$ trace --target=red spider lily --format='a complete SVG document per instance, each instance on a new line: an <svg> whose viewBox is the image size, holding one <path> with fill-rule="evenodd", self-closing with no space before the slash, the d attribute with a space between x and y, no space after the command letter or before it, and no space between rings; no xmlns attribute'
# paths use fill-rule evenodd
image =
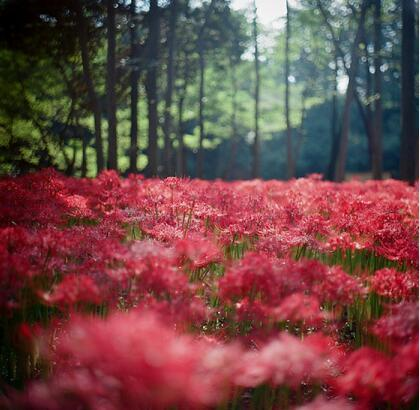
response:
<svg viewBox="0 0 420 410"><path fill-rule="evenodd" d="M341 394L353 394L362 402L370 405L388 401L396 403L408 403L414 397L418 390L418 338L415 342L403 347L393 358L387 357L379 352L367 347L364 347L350 354L344 361L344 374L336 379L334 383Z"/></svg>
<svg viewBox="0 0 420 410"><path fill-rule="evenodd" d="M321 280L316 283L313 288L313 292L323 301L335 302L341 304L351 304L356 297L362 297L366 294L366 290L363 286L362 282L356 277L350 275L344 272L338 265L327 269Z"/></svg>
<svg viewBox="0 0 420 410"><path fill-rule="evenodd" d="M311 326L316 326L321 324L331 316L326 312L321 311L320 305L318 299L314 297L300 293L295 293L285 298L278 307L274 309L273 315L281 321L302 322Z"/></svg>
<svg viewBox="0 0 420 410"><path fill-rule="evenodd" d="M300 406L296 407L295 410L363 410L363 407L350 402L351 401L341 398L328 400L320 396L311 402L307 404Z"/></svg>
<svg viewBox="0 0 420 410"><path fill-rule="evenodd" d="M169 408L207 408L225 405L234 407L234 402L250 394L257 408L261 391L269 391L269 397L291 389L291 406L311 400L320 387L326 395L302 405L304 409L404 407L418 392L418 206L417 189L397 181L330 183L315 177L287 181L239 181L230 183L170 178L162 180L133 175L124 180L111 170L94 179L67 178L50 169L21 177L0 179L0 248L0 300L2 347L0 354L0 373L10 383L21 384L28 378L40 377L35 339L40 322L49 327L51 340L43 345L50 369L43 379L29 383L22 394L12 397L8 408L59 409L90 408L94 409ZM76 310L95 317L74 316Z"/></svg>
<svg viewBox="0 0 420 410"><path fill-rule="evenodd" d="M336 371L335 366L335 355L333 345L331 340L320 337L308 338L302 342L298 339L283 333L279 338L268 343L258 351L252 351L245 353L243 358L235 375L235 383L240 386L255 387L262 384L269 383L275 386L286 385L292 387L297 387L303 382L316 380L320 381L328 379Z"/></svg>
<svg viewBox="0 0 420 410"><path fill-rule="evenodd" d="M84 275L69 275L64 278L63 281L53 287L51 293L42 293L41 296L44 301L49 305L62 306L70 306L79 303L90 303L95 304L100 303L101 299L100 291L91 277Z"/></svg>
<svg viewBox="0 0 420 410"><path fill-rule="evenodd" d="M191 337L177 335L159 321L151 313L118 314L112 316L106 320L74 318L57 342L55 349L54 358L57 364L54 377L48 381L34 383L21 398L25 408L38 409L57 409L84 406L93 409L154 408L163 408L173 405L187 406L191 408L198 408L218 403L223 400L229 390L229 381L232 375L233 365L237 362L240 351L236 346L223 347L193 340Z"/></svg>
<svg viewBox="0 0 420 410"><path fill-rule="evenodd" d="M418 272L400 272L394 269L385 268L375 272L374 276L370 278L370 283L371 289L379 295L388 297L394 299L413 299L417 294L419 285Z"/></svg>
<svg viewBox="0 0 420 410"><path fill-rule="evenodd" d="M180 261L184 260L187 261L191 269L201 268L206 266L211 263L220 261L222 258L221 252L217 246L212 242L205 238L201 238L197 236L175 241L175 245L174 245Z"/></svg>
<svg viewBox="0 0 420 410"><path fill-rule="evenodd" d="M419 328L419 306L418 302L403 302L396 305L390 305L388 308L388 314L380 318L372 327L373 333L383 339L389 339L393 342L399 344L408 342L418 336Z"/></svg>
<svg viewBox="0 0 420 410"><path fill-rule="evenodd" d="M231 299L237 299L247 296L252 300L256 298L263 300L270 300L273 298L278 298L278 287L276 280L274 261L263 255L255 253L249 253L237 264L231 268L219 282L220 294L222 298Z"/></svg>

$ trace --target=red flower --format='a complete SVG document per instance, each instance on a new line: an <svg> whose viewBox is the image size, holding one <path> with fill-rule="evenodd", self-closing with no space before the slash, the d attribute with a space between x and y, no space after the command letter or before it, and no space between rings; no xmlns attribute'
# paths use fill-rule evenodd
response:
<svg viewBox="0 0 420 410"><path fill-rule="evenodd" d="M418 273L410 271L406 272L400 272L394 269L386 268L376 271L374 276L370 278L370 283L371 289L379 295L388 297L394 299L411 299L417 296L419 284L418 277Z"/></svg>

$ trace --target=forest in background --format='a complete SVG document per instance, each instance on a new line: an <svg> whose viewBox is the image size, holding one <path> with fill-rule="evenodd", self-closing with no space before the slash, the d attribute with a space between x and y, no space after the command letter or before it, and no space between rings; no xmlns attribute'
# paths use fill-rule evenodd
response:
<svg viewBox="0 0 420 410"><path fill-rule="evenodd" d="M258 22L257 3L251 1L247 10L235 10L228 0L193 1L185 0L61 0L1 0L0 8L0 173L15 175L45 167L53 167L69 175L94 176L103 169L114 169L123 175L140 172L146 176L189 176L209 179L288 178L317 172L332 180L341 181L349 174L367 173L377 179L390 176L414 182L418 175L418 4L413 0L301 0L287 3L287 12L277 33Z"/></svg>

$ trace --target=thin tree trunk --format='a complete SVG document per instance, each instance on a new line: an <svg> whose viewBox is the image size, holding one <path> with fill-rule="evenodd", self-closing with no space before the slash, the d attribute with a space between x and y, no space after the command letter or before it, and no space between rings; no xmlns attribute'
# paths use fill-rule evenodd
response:
<svg viewBox="0 0 420 410"><path fill-rule="evenodd" d="M82 153L81 172L81 176L82 178L86 177L87 173L87 138L84 136L82 136Z"/></svg>
<svg viewBox="0 0 420 410"><path fill-rule="evenodd" d="M202 41L199 45L199 72L200 76L199 83L199 146L197 158L196 175L198 178L202 178L203 174L203 151L204 129L204 106L205 84L205 60L203 46Z"/></svg>
<svg viewBox="0 0 420 410"><path fill-rule="evenodd" d="M232 172L235 168L238 146L237 119L237 92L238 90L235 67L232 58L230 58L231 80L232 87L231 100L232 113L231 114L231 139L230 154L223 174L223 178L228 179L232 177Z"/></svg>
<svg viewBox="0 0 420 410"><path fill-rule="evenodd" d="M257 10L256 0L254 0L253 5L254 14L253 19L254 60L255 76L255 95L254 93L255 103L254 120L255 128L254 132L255 132L253 148L253 154L252 177L257 179L260 175L260 146L259 123L260 85L259 53L258 42Z"/></svg>
<svg viewBox="0 0 420 410"><path fill-rule="evenodd" d="M335 160L337 156L338 152L338 141L339 134L337 130L337 95L338 91L337 86L338 68L338 64L337 51L335 54L334 83L334 86L332 98L331 119L331 146L329 163L328 168L326 174L326 178L330 180L334 180L335 175Z"/></svg>
<svg viewBox="0 0 420 410"><path fill-rule="evenodd" d="M317 4L318 8L323 16L326 25L331 35L334 46L336 53L341 59L347 75L350 79L350 69L345 63L345 55L335 34L332 26L329 21L327 12L323 6L320 0L317 0ZM365 128L366 135L368 140L369 148L369 155L371 155L371 150L372 132L373 134L372 127L373 127L372 123L369 119L364 106L357 91L356 87L352 87L353 89L353 97L355 98L359 111L361 117ZM333 175L335 175L335 165L332 164L333 156L330 157L330 162L327 173L329 179L333 179ZM338 147L339 141L338 139L341 134L341 129L336 139L334 144L333 142L331 156L334 152L338 152ZM362 4L362 9L363 7L367 8L368 6L365 0ZM331 167L333 167L333 171L332 172ZM354 12L354 7L352 7L352 8Z"/></svg>
<svg viewBox="0 0 420 410"><path fill-rule="evenodd" d="M158 148L157 141L158 137L157 133L158 125L158 115L157 108L158 104L157 85L158 50L159 44L160 28L159 9L157 0L150 0L149 22L149 65L146 78L146 90L148 101L148 151L148 165L145 173L149 176L156 176L158 173Z"/></svg>
<svg viewBox="0 0 420 410"><path fill-rule="evenodd" d="M344 105L340 136L338 154L335 169L335 180L339 182L343 181L345 177L346 162L350 124L350 112L351 104L355 88L355 83L358 64L358 50L363 28L367 6L367 1L364 0L361 9L357 31L351 53L351 61L349 69L349 81L346 93Z"/></svg>
<svg viewBox="0 0 420 410"><path fill-rule="evenodd" d="M184 104L186 96L188 84L188 80L190 76L190 67L188 59L188 52L184 50L184 56L183 63L184 61L183 72L183 84L179 91L178 102L178 118L177 137L178 141L177 158L176 164L177 172L177 176L186 176L186 162L184 142L183 114L184 112Z"/></svg>
<svg viewBox="0 0 420 410"><path fill-rule="evenodd" d="M300 126L298 132L297 139L294 152L294 169L296 175L298 160L300 153L304 137L304 123L306 115L306 101L307 91L305 88L302 92L301 99L301 113Z"/></svg>
<svg viewBox="0 0 420 410"><path fill-rule="evenodd" d="M415 49L415 4L414 0L402 0L402 43L401 66L401 136L400 159L400 178L414 184L416 177L416 172L418 159L416 154L418 150L418 130L416 126L415 106L415 65L414 61Z"/></svg>
<svg viewBox="0 0 420 410"><path fill-rule="evenodd" d="M130 120L131 124L130 129L130 140L129 157L130 163L129 168L129 172L133 173L137 172L138 137L138 102L139 98L138 85L139 80L138 53L138 43L137 29L136 0L131 0L130 7L130 17L131 21L130 30L131 65L130 80Z"/></svg>
<svg viewBox="0 0 420 410"><path fill-rule="evenodd" d="M77 147L75 142L74 141L73 146L72 157L70 166L68 170L68 175L72 176L73 175L74 175L75 166L77 158L77 151L78 153Z"/></svg>
<svg viewBox="0 0 420 410"><path fill-rule="evenodd" d="M201 178L203 174L203 162L204 158L203 147L204 133L205 135L204 126L204 108L205 86L205 57L204 40L205 30L208 24L209 18L213 10L215 4L215 0L211 0L209 7L208 7L205 15L203 24L200 29L198 36L197 44L199 57L199 72L200 76L199 85L199 114L198 112L199 120L199 147L197 156L196 171L196 177Z"/></svg>
<svg viewBox="0 0 420 410"><path fill-rule="evenodd" d="M115 54L116 40L115 13L114 0L107 0L107 79L106 83L107 93L107 105L108 127L108 168L118 170L117 138L116 100L115 90L116 82Z"/></svg>
<svg viewBox="0 0 420 410"><path fill-rule="evenodd" d="M186 94L182 93L179 98L178 103L178 138L177 161L177 176L185 176L186 170L185 163L184 140L183 117L183 111L184 105L185 95ZM186 85L186 79L184 83Z"/></svg>
<svg viewBox="0 0 420 410"><path fill-rule="evenodd" d="M372 78L370 70L370 58L368 50L368 40L366 31L364 28L363 33L364 50L366 61L366 66L365 64L366 72L366 103L364 107L361 103L358 103L358 108L364 124L367 138L368 145L369 161L371 168L373 167L374 147L373 143L374 137L373 138L374 131L373 127L374 125L372 120L373 116L372 103ZM355 90L354 94L356 95L357 91Z"/></svg>
<svg viewBox="0 0 420 410"><path fill-rule="evenodd" d="M172 0L170 15L168 39L168 52L167 75L167 84L165 96L164 128L164 171L166 175L170 175L172 172L172 144L170 136L172 119L171 112L175 73L175 64L174 64L176 49L176 31L178 8L177 0Z"/></svg>
<svg viewBox="0 0 420 410"><path fill-rule="evenodd" d="M289 4L287 0L286 1L286 35L285 42L286 40L285 49L285 109L286 133L287 155L287 168L286 173L287 179L292 179L295 175L295 168L293 155L293 151L291 129L289 110L289 74L290 69L289 62L289 50L290 28L290 15Z"/></svg>
<svg viewBox="0 0 420 410"><path fill-rule="evenodd" d="M104 160L101 125L101 109L99 100L95 90L91 73L91 67L90 58L88 50L87 30L86 21L80 1L76 1L76 11L78 30L78 38L80 44L84 79L87 89L89 101L94 117L95 147L96 151L97 173L101 172L104 168Z"/></svg>
<svg viewBox="0 0 420 410"><path fill-rule="evenodd" d="M374 91L375 95L374 116L374 122L372 140L372 173L374 179L382 179L383 166L382 153L382 80L381 67L382 63L381 58L382 38L381 31L382 27L381 20L381 0L374 0L374 49L375 53L374 62L375 71L374 78Z"/></svg>

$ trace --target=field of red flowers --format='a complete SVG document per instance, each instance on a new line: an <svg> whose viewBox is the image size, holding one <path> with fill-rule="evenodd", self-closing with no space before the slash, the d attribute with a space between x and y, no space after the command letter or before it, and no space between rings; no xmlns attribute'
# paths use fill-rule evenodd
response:
<svg viewBox="0 0 420 410"><path fill-rule="evenodd" d="M122 180L114 172L105 172L95 179L76 179L63 176L49 169L31 175L0 179L0 339L0 408L44 410L208 409L415 409L418 403L418 189L397 181L333 183L322 181L317 175L288 182L272 181L215 182L172 178L161 180L132 176Z"/></svg>

